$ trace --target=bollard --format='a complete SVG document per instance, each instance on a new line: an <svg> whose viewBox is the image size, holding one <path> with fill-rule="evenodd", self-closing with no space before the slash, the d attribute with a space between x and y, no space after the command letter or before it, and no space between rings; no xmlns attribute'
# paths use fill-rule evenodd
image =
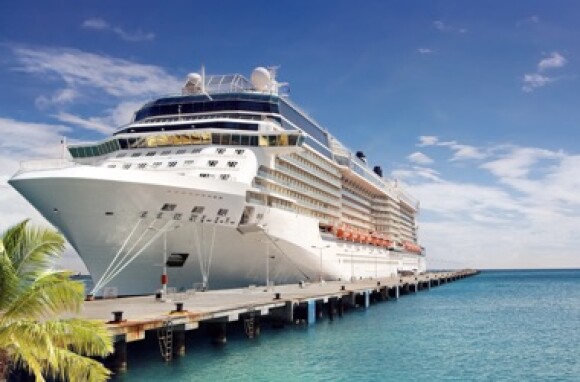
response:
<svg viewBox="0 0 580 382"><path fill-rule="evenodd" d="M112 312L113 316L113 320L108 322L109 323L120 323L124 321L123 318L123 311L116 311Z"/></svg>

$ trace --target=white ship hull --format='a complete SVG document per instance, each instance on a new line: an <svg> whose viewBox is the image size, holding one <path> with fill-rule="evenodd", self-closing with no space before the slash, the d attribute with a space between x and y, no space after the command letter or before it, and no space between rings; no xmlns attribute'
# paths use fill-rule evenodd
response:
<svg viewBox="0 0 580 382"><path fill-rule="evenodd" d="M351 279L391 276L402 270L425 271L425 257L403 252L395 252L382 248L339 240L330 235L320 233L317 219L276 208L257 206L252 220L240 226L246 202L246 192L250 186L240 182L225 182L187 177L172 173L158 173L78 166L62 169L26 172L15 176L10 182L23 195L55 226L63 233L84 261L95 283L116 273L103 285L116 287L119 295L152 294L161 287L160 277L165 254L189 254L183 266L168 268L169 286L184 291L202 282L204 272L210 288L240 287L265 284L267 279L274 284L308 281ZM176 205L172 211L158 212L164 204ZM203 205L203 214L192 214L192 208ZM220 209L227 209L227 216L219 216ZM123 257L125 262L115 266Z"/></svg>

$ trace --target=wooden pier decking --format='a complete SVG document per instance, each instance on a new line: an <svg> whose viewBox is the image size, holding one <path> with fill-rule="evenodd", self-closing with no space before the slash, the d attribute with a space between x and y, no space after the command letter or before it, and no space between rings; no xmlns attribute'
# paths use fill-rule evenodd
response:
<svg viewBox="0 0 580 382"><path fill-rule="evenodd" d="M476 270L463 270L444 272L432 272L411 276L358 280L350 282L341 281L271 286L253 286L239 289L196 291L169 294L164 302L152 295L146 296L96 300L85 302L81 317L106 321L110 333L115 337L115 353L105 362L115 373L126 369L126 343L144 339L146 331L157 330L162 356L167 360L185 353L185 331L197 329L200 324L212 326L211 334L213 343L225 343L227 323L243 321L246 335L251 338L260 334L260 316L279 326L300 322L311 324L324 315L332 319L343 314L345 310L358 307L368 308L372 302L396 299L405 294L414 293L477 274Z"/></svg>

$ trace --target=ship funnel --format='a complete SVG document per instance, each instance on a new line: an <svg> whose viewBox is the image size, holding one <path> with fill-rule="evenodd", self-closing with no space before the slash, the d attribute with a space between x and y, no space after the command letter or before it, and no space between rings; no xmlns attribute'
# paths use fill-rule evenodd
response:
<svg viewBox="0 0 580 382"><path fill-rule="evenodd" d="M383 172L381 167L379 166L375 166L373 169L374 173L380 177L383 177Z"/></svg>
<svg viewBox="0 0 580 382"><path fill-rule="evenodd" d="M356 153L356 157L365 163L367 163L366 157L365 154L361 151L357 151Z"/></svg>

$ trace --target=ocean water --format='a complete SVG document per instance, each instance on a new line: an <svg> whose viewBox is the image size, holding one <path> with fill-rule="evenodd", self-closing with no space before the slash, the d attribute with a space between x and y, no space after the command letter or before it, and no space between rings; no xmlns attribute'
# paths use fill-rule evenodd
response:
<svg viewBox="0 0 580 382"><path fill-rule="evenodd" d="M204 331L192 331L187 339L187 355L167 364L161 360L154 335L142 342L129 344L128 373L113 379L122 382L147 381L460 381L580 381L580 270L488 271L476 276L403 297L399 300L373 304L369 310L348 311L341 319L319 321L313 326L288 326L280 331L263 325L261 337L253 340L246 339L241 328L228 329L228 343L224 346L213 346Z"/></svg>

